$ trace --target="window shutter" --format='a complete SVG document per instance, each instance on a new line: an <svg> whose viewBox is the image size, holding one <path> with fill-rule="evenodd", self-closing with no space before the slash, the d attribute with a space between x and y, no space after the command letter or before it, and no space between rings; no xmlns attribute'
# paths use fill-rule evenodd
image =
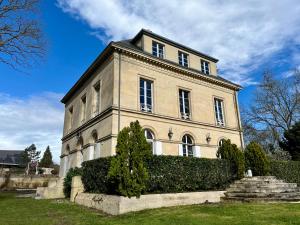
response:
<svg viewBox="0 0 300 225"><path fill-rule="evenodd" d="M179 156L183 156L183 151L182 144L180 144L178 145L179 151Z"/></svg>
<svg viewBox="0 0 300 225"><path fill-rule="evenodd" d="M162 155L163 154L162 151L162 142L158 141L155 141L155 145L154 154L157 155Z"/></svg>
<svg viewBox="0 0 300 225"><path fill-rule="evenodd" d="M196 157L200 158L201 154L200 156L200 146L193 146L193 156Z"/></svg>

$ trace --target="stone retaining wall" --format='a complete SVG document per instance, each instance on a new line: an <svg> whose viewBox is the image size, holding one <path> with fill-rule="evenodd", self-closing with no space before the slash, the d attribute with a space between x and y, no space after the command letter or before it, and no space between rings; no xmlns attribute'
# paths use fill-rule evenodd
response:
<svg viewBox="0 0 300 225"><path fill-rule="evenodd" d="M11 175L9 178L8 182L6 184L6 179L4 176L0 176L0 187L4 190L10 190L26 188L30 188L45 187L47 186L49 181L57 178L52 176L50 177L30 176L21 176Z"/></svg>

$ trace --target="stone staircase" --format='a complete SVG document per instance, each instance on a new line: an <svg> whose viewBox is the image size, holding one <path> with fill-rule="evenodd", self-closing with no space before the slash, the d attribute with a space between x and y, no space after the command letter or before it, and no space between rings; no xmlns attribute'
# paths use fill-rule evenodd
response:
<svg viewBox="0 0 300 225"><path fill-rule="evenodd" d="M222 201L255 202L278 202L282 201L291 202L300 202L300 189L296 183L287 183L282 180L277 179L273 176L262 176L260 177L252 177L244 178L240 180L236 181L227 189L225 193L225 197L222 197Z"/></svg>

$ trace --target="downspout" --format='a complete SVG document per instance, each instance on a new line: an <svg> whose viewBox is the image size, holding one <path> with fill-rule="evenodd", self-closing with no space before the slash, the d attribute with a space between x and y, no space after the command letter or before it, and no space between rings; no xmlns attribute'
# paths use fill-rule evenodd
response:
<svg viewBox="0 0 300 225"><path fill-rule="evenodd" d="M120 131L120 114L121 108L120 104L121 100L120 102L121 92L120 90L121 86L121 52L119 52L119 74L118 89L118 134Z"/></svg>
<svg viewBox="0 0 300 225"><path fill-rule="evenodd" d="M241 121L239 107L238 100L237 91L235 91L235 99L236 105L235 103L236 109L238 122L239 130L241 144L241 148L244 149L244 144L243 135Z"/></svg>

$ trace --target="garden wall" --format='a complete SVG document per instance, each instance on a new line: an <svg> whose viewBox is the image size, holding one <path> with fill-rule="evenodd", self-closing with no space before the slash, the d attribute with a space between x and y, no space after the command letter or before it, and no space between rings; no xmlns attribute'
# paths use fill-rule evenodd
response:
<svg viewBox="0 0 300 225"><path fill-rule="evenodd" d="M34 189L38 187L45 187L47 186L49 181L57 178L52 176L47 177L35 176L26 176L12 175L8 177L6 177L3 175L1 176L0 177L0 189L5 190L25 189L27 188Z"/></svg>

